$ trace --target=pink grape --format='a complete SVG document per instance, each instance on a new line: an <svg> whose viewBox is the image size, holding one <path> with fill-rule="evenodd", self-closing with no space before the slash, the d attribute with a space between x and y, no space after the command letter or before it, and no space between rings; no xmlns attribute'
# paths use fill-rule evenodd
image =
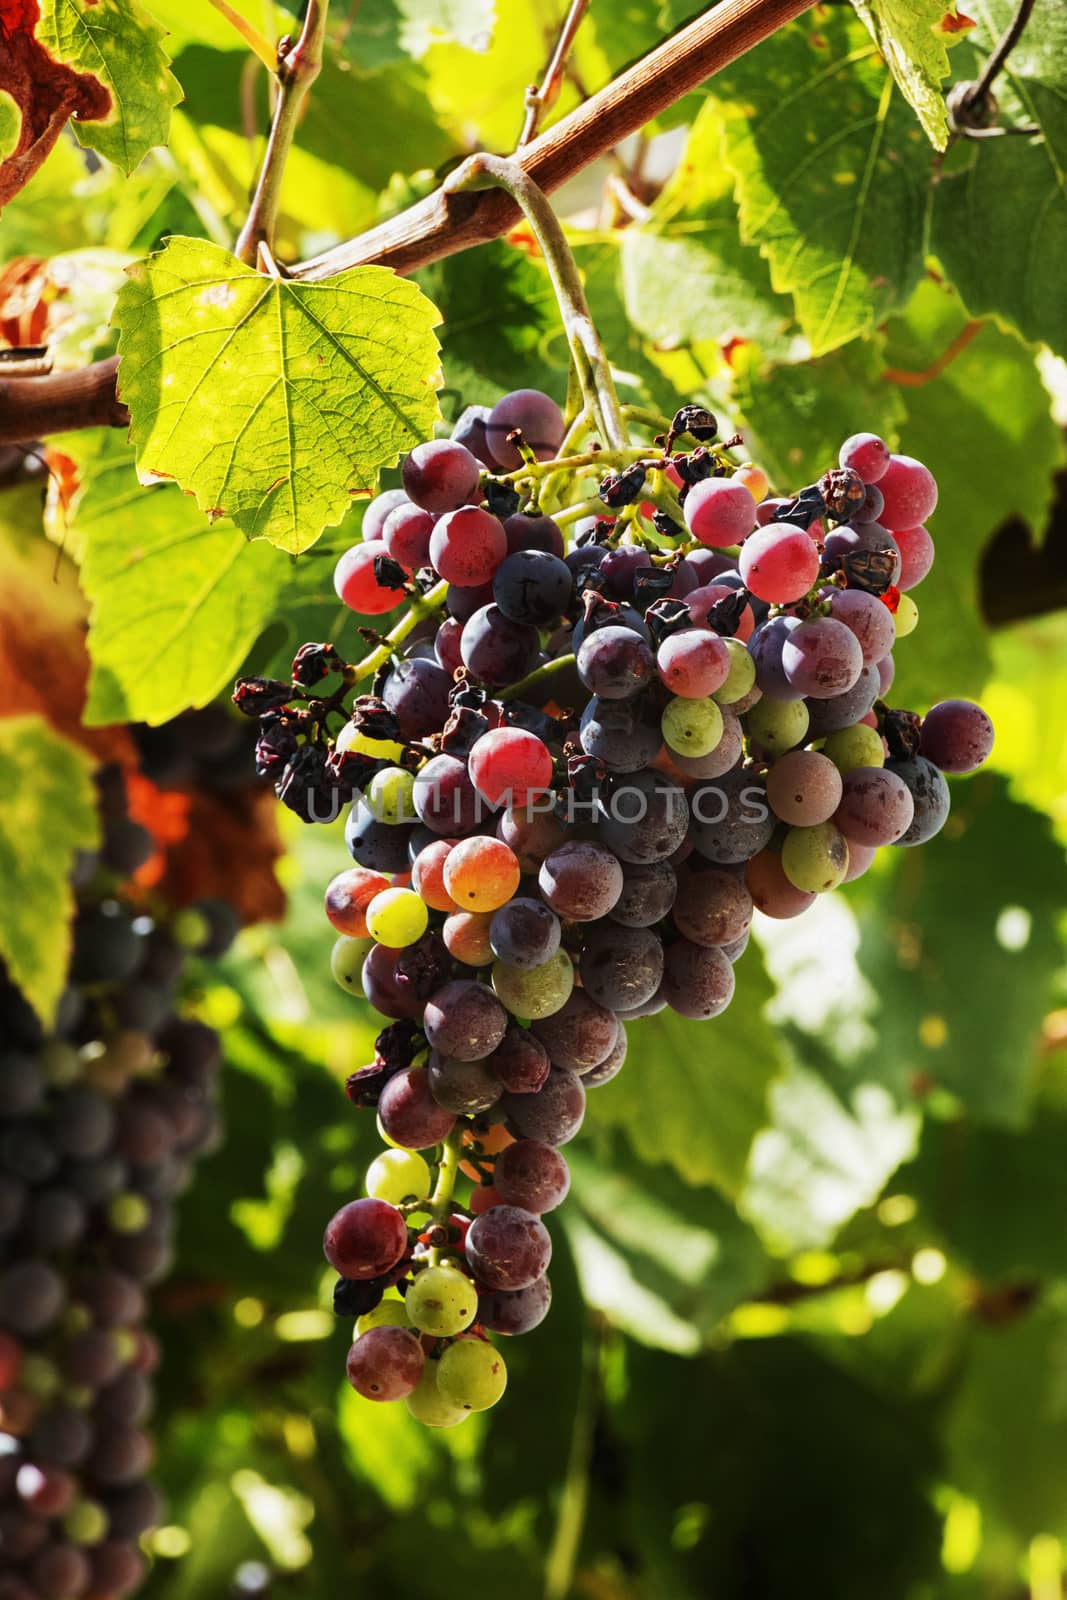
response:
<svg viewBox="0 0 1067 1600"><path fill-rule="evenodd" d="M334 573L334 588L344 604L357 613L365 615L381 614L395 608L405 597L400 588L387 588L378 582L374 573L374 562L379 557L388 558L388 552L384 542L373 540L352 547L339 558Z"/></svg>
<svg viewBox="0 0 1067 1600"><path fill-rule="evenodd" d="M756 523L756 503L747 486L735 480L710 478L694 485L684 501L684 513L687 526L700 543L710 547L721 547L737 544L751 532Z"/></svg>
<svg viewBox="0 0 1067 1600"><path fill-rule="evenodd" d="M432 531L429 547L430 560L436 572L450 583L461 587L472 588L490 582L495 571L507 554L507 539L503 526L498 519L479 507L465 505L441 517Z"/></svg>
<svg viewBox="0 0 1067 1600"><path fill-rule="evenodd" d="M801 599L811 588L818 577L820 562L819 553L806 531L787 524L772 524L750 535L742 548L738 567L747 587L761 599L780 604Z"/></svg>
<svg viewBox="0 0 1067 1600"><path fill-rule="evenodd" d="M389 556L410 573L428 564L430 539L436 521L432 514L413 505L400 505L387 517L381 537Z"/></svg>
<svg viewBox="0 0 1067 1600"><path fill-rule="evenodd" d="M891 532L901 529L911 529L923 524L935 509L938 499L937 483L929 469L917 459L904 455L892 455L879 484L885 503L880 517L881 525Z"/></svg>
<svg viewBox="0 0 1067 1600"><path fill-rule="evenodd" d="M896 586L903 591L911 590L926 577L934 563L935 555L934 543L926 528L920 527L899 530L893 535L901 555L901 567Z"/></svg>
<svg viewBox="0 0 1067 1600"><path fill-rule="evenodd" d="M525 807L533 797L544 793L551 783L553 772L552 756L544 742L534 734L518 728L505 727L493 730L475 741L468 757L468 770L475 787L493 806L507 798L510 806Z"/></svg>
<svg viewBox="0 0 1067 1600"><path fill-rule="evenodd" d="M686 698L704 698L710 696L725 683L730 671L731 657L725 642L716 634L698 629L684 629L667 637L661 644L656 658L660 679L673 694Z"/></svg>
<svg viewBox="0 0 1067 1600"><path fill-rule="evenodd" d="M842 445L839 452L839 466L856 471L866 484L878 484L885 474L891 459L889 449L880 437L872 433L858 433L849 437Z"/></svg>
<svg viewBox="0 0 1067 1600"><path fill-rule="evenodd" d="M405 459L402 470L403 486L408 496L415 505L429 512L442 513L470 503L478 488L480 475L480 462L462 445L454 440L429 440L413 449Z"/></svg>

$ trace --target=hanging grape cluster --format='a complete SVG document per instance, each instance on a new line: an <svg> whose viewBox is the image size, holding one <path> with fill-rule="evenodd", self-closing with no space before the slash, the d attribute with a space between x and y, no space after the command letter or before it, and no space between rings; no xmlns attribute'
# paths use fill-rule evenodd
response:
<svg viewBox="0 0 1067 1600"><path fill-rule="evenodd" d="M688 405L652 445L611 452L579 448L549 397L526 389L465 413L450 438L420 444L403 462L402 486L377 496L334 577L340 599L366 618L407 607L386 639L364 627L372 654L351 666L328 644L306 644L295 658L291 682L243 679L234 699L260 722L257 769L304 820L326 820L347 804L346 842L355 861L326 890L335 977L392 1021L378 1039L376 1061L348 1080L353 1103L374 1109L388 1147L367 1172L367 1196L347 1203L326 1227L325 1255L338 1274L336 1310L358 1318L347 1377L370 1400L402 1399L421 1422L447 1427L500 1399L507 1371L491 1335L532 1330L549 1310L551 1240L542 1218L566 1198L570 1175L560 1148L579 1131L589 1091L607 1084L624 1065L627 1023L667 1007L687 1018L711 1020L729 1005L754 910L787 919L868 869L879 847L921 845L942 829L950 806L945 774L974 771L992 749L992 724L979 706L951 700L920 716L888 707L895 644L917 625L913 590L932 567L936 483L925 466L867 433L850 437L820 481L772 498L762 470L736 461L710 413Z"/></svg>
<svg viewBox="0 0 1067 1600"><path fill-rule="evenodd" d="M127 814L122 774L110 767L97 776L103 836L101 850L76 865L77 911L68 981L54 1029L47 1033L0 969L0 1600L115 1600L136 1588L145 1570L138 1537L160 1520L160 1501L149 1479L153 1447L144 1426L151 1407L157 1345L145 1326L146 1290L166 1272L171 1261L175 1201L189 1182L194 1160L217 1143L219 1042L211 1028L177 1015L176 1003L186 955L218 953L234 933L232 914L216 900L175 913L160 906L145 915L126 898L122 882L154 852L153 839Z"/></svg>

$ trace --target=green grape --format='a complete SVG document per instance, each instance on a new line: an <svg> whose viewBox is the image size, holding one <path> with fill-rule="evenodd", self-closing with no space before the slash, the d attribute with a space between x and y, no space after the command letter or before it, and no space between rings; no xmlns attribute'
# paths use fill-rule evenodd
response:
<svg viewBox="0 0 1067 1600"><path fill-rule="evenodd" d="M75 1501L63 1518L63 1530L72 1543L82 1546L92 1546L100 1543L104 1538L108 1529L108 1515L98 1503L90 1500Z"/></svg>
<svg viewBox="0 0 1067 1600"><path fill-rule="evenodd" d="M116 1196L108 1203L107 1212L108 1224L116 1234L135 1234L140 1232L147 1226L151 1216L151 1211L147 1201L142 1195L134 1192L126 1192Z"/></svg>
<svg viewBox="0 0 1067 1600"><path fill-rule="evenodd" d="M407 1328L411 1326L404 1299L397 1294L396 1298L385 1297L375 1308L359 1317L356 1323L356 1334L361 1335L372 1328L380 1326L397 1326Z"/></svg>
<svg viewBox="0 0 1067 1600"><path fill-rule="evenodd" d="M848 842L832 822L825 822L811 827L792 827L786 833L781 852L782 870L794 887L808 893L821 893L833 889L843 881L849 865Z"/></svg>
<svg viewBox="0 0 1067 1600"><path fill-rule="evenodd" d="M866 724L859 723L828 735L822 747L823 753L833 762L843 776L859 767L883 767L885 759L884 748L881 737L875 729Z"/></svg>
<svg viewBox="0 0 1067 1600"><path fill-rule="evenodd" d="M574 969L567 951L560 949L548 961L536 967L520 969L498 960L492 966L492 982L494 990L503 1005L515 1016L530 1020L541 1019L555 1014L566 1002L574 988Z"/></svg>
<svg viewBox="0 0 1067 1600"><path fill-rule="evenodd" d="M19 1386L36 1398L46 1401L53 1397L61 1388L61 1378L59 1370L51 1359L36 1351L27 1351L23 1357L19 1371Z"/></svg>
<svg viewBox="0 0 1067 1600"><path fill-rule="evenodd" d="M896 611L894 615L894 621L897 640L906 637L912 633L917 626L919 618L919 612L917 604L908 593L902 593L899 597Z"/></svg>
<svg viewBox="0 0 1067 1600"><path fill-rule="evenodd" d="M358 731L354 723L349 722L338 735L335 744L336 750L340 753L351 752L370 756L379 759L395 761L404 754L405 745L391 740L372 738Z"/></svg>
<svg viewBox="0 0 1067 1600"><path fill-rule="evenodd" d="M470 1279L456 1268L446 1265L427 1268L417 1274L404 1300L410 1321L419 1331L441 1337L449 1337L461 1332L471 1324L477 1312L477 1293Z"/></svg>
<svg viewBox="0 0 1067 1600"><path fill-rule="evenodd" d="M735 638L723 640L730 655L730 671L725 681L711 697L721 706L729 706L742 699L754 687L756 679L755 663L746 645Z"/></svg>
<svg viewBox="0 0 1067 1600"><path fill-rule="evenodd" d="M771 756L779 755L801 743L808 729L809 713L803 701L780 701L764 696L745 716L744 721L747 734Z"/></svg>
<svg viewBox="0 0 1067 1600"><path fill-rule="evenodd" d="M722 712L713 699L674 698L668 704L661 718L661 730L665 741L672 750L689 757L698 757L710 754L721 741L723 730Z"/></svg>
<svg viewBox="0 0 1067 1600"><path fill-rule="evenodd" d="M172 919L170 925L171 936L178 945L186 949L195 950L206 944L211 934L210 924L203 913L191 907L179 911Z"/></svg>
<svg viewBox="0 0 1067 1600"><path fill-rule="evenodd" d="M404 888L390 888L380 892L369 903L366 913L367 927L372 937L378 942L395 949L407 947L417 942L426 931L428 924L428 908L416 892Z"/></svg>
<svg viewBox="0 0 1067 1600"><path fill-rule="evenodd" d="M394 824L417 821L413 799L415 775L399 767L389 767L375 774L365 792L365 797L376 818L384 824Z"/></svg>
<svg viewBox="0 0 1067 1600"><path fill-rule="evenodd" d="M374 941L369 938L357 938L341 935L335 941L331 954L331 972L338 985L347 992L363 996L361 975L364 962Z"/></svg>
<svg viewBox="0 0 1067 1600"><path fill-rule="evenodd" d="M457 1341L447 1349L438 1364L437 1382L441 1394L466 1411L483 1411L495 1405L503 1395L507 1382L507 1370L500 1352L489 1342L474 1337Z"/></svg>
<svg viewBox="0 0 1067 1600"><path fill-rule="evenodd" d="M368 1196L397 1205L410 1201L421 1201L429 1195L431 1184L430 1170L424 1158L417 1152L397 1148L382 1152L371 1164L366 1174L366 1189Z"/></svg>
<svg viewBox="0 0 1067 1600"><path fill-rule="evenodd" d="M404 1402L410 1414L423 1425L436 1428L452 1427L466 1420L470 1413L445 1397L439 1389L437 1378L438 1361L427 1360L416 1388L406 1397Z"/></svg>

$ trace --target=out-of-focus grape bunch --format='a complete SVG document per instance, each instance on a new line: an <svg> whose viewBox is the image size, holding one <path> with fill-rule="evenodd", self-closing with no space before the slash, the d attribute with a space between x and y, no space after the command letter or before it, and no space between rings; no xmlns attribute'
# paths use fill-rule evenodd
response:
<svg viewBox="0 0 1067 1600"><path fill-rule="evenodd" d="M971 702L942 702L924 717L889 707L894 646L917 626L913 590L931 569L937 485L925 466L865 432L850 437L819 482L773 497L763 471L736 458L707 411L688 405L650 443L612 452L585 445L548 395L516 390L490 410L470 407L450 437L421 444L403 462L402 486L377 496L334 577L340 599L365 618L407 608L387 637L364 627L371 654L351 665L329 644L305 644L287 681L242 679L234 700L259 722L257 769L305 821L328 820L347 804L346 840L355 863L327 887L335 977L389 1018L374 1062L348 1080L352 1102L375 1109L387 1148L367 1172L367 1196L343 1206L326 1228L325 1255L338 1274L336 1310L358 1318L347 1377L370 1400L402 1399L423 1423L448 1427L501 1398L506 1363L488 1335L528 1332L548 1312L551 1241L541 1217L565 1199L570 1174L559 1148L579 1131L589 1090L605 1086L624 1065L627 1023L668 1007L686 1018L713 1020L731 1001L754 910L787 919L868 870L878 848L922 845L940 831L950 810L946 775L976 770L993 746L990 718ZM459 1204L458 1178L474 1186Z"/></svg>
<svg viewBox="0 0 1067 1600"><path fill-rule="evenodd" d="M148 1290L166 1274L171 1261L176 1202L191 1180L195 1159L218 1144L219 1039L209 1027L180 1015L179 1000L186 958L221 954L236 932L236 916L221 899L173 910L159 894L131 890L130 878L158 854L156 841L127 810L127 775L113 765L96 774L103 837L100 851L75 863L77 910L68 980L53 1031L46 1033L8 977L0 971L0 1591L1 1600L113 1600L136 1589L144 1568L138 1540L161 1516L151 1477L152 1443L147 1431L157 1346L145 1324Z"/></svg>

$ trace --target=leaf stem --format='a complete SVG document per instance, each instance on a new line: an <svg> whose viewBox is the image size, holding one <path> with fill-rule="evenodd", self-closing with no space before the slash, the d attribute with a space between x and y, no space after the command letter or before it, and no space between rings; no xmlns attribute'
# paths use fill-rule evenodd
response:
<svg viewBox="0 0 1067 1600"><path fill-rule="evenodd" d="M256 265L261 244L272 250L280 202L284 170L307 93L321 70L329 0L308 0L301 32L296 43L278 57L274 69L278 89L268 142L248 217L235 246L235 255L248 265Z"/></svg>
<svg viewBox="0 0 1067 1600"><path fill-rule="evenodd" d="M518 203L527 219L541 249L556 297L585 403L608 445L615 450L627 447L628 436L609 364L589 310L577 266L560 224L544 192L518 163L483 152L473 155L445 179L443 189L447 195L500 187Z"/></svg>
<svg viewBox="0 0 1067 1600"><path fill-rule="evenodd" d="M274 75L278 64L277 52L263 33L230 5L227 0L208 0L242 37L253 53L267 68Z"/></svg>

